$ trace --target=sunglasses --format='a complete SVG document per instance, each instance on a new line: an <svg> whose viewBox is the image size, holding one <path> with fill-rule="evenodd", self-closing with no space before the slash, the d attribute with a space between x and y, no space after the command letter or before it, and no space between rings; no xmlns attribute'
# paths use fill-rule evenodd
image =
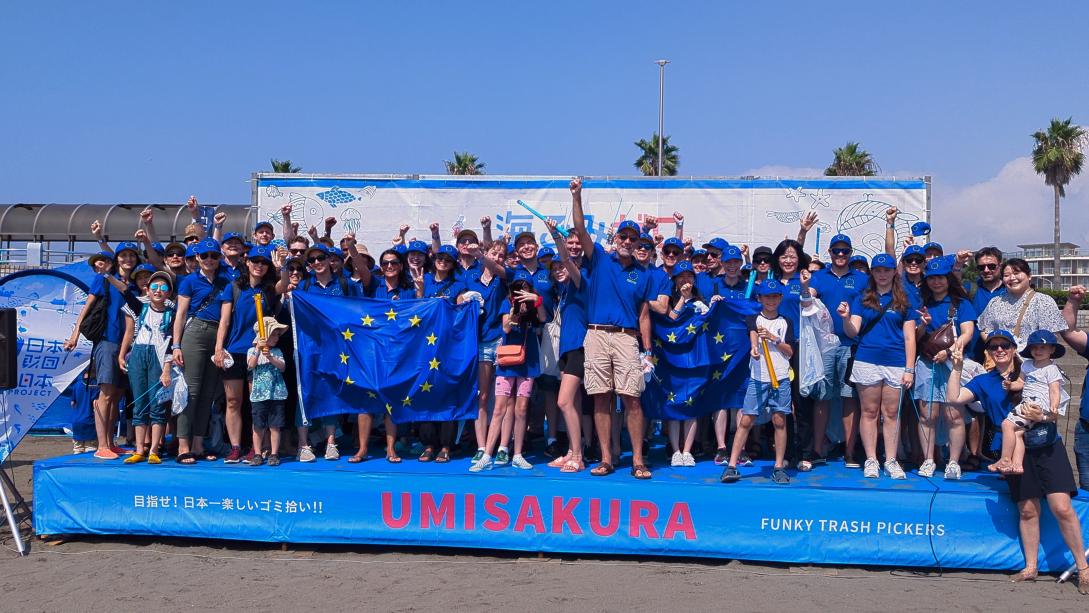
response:
<svg viewBox="0 0 1089 613"><path fill-rule="evenodd" d="M851 248L830 248L830 253L835 256L841 256L848 255L853 252Z"/></svg>
<svg viewBox="0 0 1089 613"><path fill-rule="evenodd" d="M261 258L252 258L247 261L256 265L263 265L267 266L271 264L269 260Z"/></svg>
<svg viewBox="0 0 1089 613"><path fill-rule="evenodd" d="M770 264L771 260L771 258L767 257L758 257L753 260L755 264L759 265L764 264Z"/></svg>
<svg viewBox="0 0 1089 613"><path fill-rule="evenodd" d="M707 255L707 259L717 259L721 258L721 253L716 253L708 251Z"/></svg>
<svg viewBox="0 0 1089 613"><path fill-rule="evenodd" d="M645 251L653 248L653 245L650 245L645 243L641 243L637 245L636 249Z"/></svg>
<svg viewBox="0 0 1089 613"><path fill-rule="evenodd" d="M198 257L203 260L211 259L216 260L220 259L220 254L215 252L206 252L208 253L199 254Z"/></svg>
<svg viewBox="0 0 1089 613"><path fill-rule="evenodd" d="M671 249L663 251L663 256L674 257L680 257L683 252L679 250L675 249Z"/></svg>
<svg viewBox="0 0 1089 613"><path fill-rule="evenodd" d="M313 256L307 259L308 263L312 264L318 262L322 262L327 260L327 255L319 255L317 256Z"/></svg>
<svg viewBox="0 0 1089 613"><path fill-rule="evenodd" d="M303 274L304 270L302 268L298 267L289 267L288 269L288 273L291 274L299 274L299 275Z"/></svg>
<svg viewBox="0 0 1089 613"><path fill-rule="evenodd" d="M999 266L998 264L981 264L977 267L982 270L986 270L990 271L997 270Z"/></svg>
<svg viewBox="0 0 1089 613"><path fill-rule="evenodd" d="M617 240L621 242L638 242L638 237L627 235L618 235Z"/></svg>
<svg viewBox="0 0 1089 613"><path fill-rule="evenodd" d="M457 243L463 245L472 244L476 242L472 237L468 236L458 239Z"/></svg>
<svg viewBox="0 0 1089 613"><path fill-rule="evenodd" d="M911 257L913 258L907 258L903 260L906 265L922 265L926 261L922 258Z"/></svg>
<svg viewBox="0 0 1089 613"><path fill-rule="evenodd" d="M1013 348L1013 344L1006 342L995 342L987 345L987 349L992 351L999 350L1003 351L1007 351Z"/></svg>
<svg viewBox="0 0 1089 613"><path fill-rule="evenodd" d="M167 252L165 256L166 257L170 258L171 257L180 257L184 258L184 252L180 251L175 251L171 252Z"/></svg>
<svg viewBox="0 0 1089 613"><path fill-rule="evenodd" d="M150 291L160 291L167 292L170 290L170 286L165 283L155 282L157 283L151 283L148 287Z"/></svg>
<svg viewBox="0 0 1089 613"><path fill-rule="evenodd" d="M386 260L381 262L381 267L385 268L390 267L399 266L401 265L400 261L394 260Z"/></svg>
<svg viewBox="0 0 1089 613"><path fill-rule="evenodd" d="M302 255L306 252L306 248L301 248L299 249L291 249L289 250L291 254L296 255Z"/></svg>

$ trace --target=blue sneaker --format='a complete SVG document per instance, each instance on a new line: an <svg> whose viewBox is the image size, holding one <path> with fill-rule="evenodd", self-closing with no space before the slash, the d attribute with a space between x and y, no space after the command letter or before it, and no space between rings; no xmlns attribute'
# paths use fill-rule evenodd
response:
<svg viewBox="0 0 1089 613"><path fill-rule="evenodd" d="M740 480L740 474L737 468L732 466L727 466L721 475L720 482L725 483L733 483Z"/></svg>

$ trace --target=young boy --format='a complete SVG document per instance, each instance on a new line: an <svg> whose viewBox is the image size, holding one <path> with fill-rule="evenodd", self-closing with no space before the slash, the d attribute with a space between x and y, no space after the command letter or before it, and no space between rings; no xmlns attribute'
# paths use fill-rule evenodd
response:
<svg viewBox="0 0 1089 613"><path fill-rule="evenodd" d="M278 466L280 462L278 453L280 441L280 431L284 424L284 407L287 396L287 388L282 374L286 367L284 356L281 350L275 347L281 335L288 328L274 318L265 316L264 323L267 339L260 339L260 321L254 325L257 336L247 354L247 365L251 375L252 436L254 453L250 466L261 466L266 459L263 453L266 433L268 434L270 451L267 460L269 466Z"/></svg>
<svg viewBox="0 0 1089 613"><path fill-rule="evenodd" d="M750 380L733 443L728 465L721 475L721 483L733 483L740 479L737 462L751 428L767 422L769 414L774 427L775 459L772 481L777 484L788 484L790 480L783 467L787 443L786 418L791 412L791 391L789 377L789 360L793 352L794 331L788 320L778 314L778 308L782 300L783 285L769 276L756 289L762 312L748 318L750 341Z"/></svg>
<svg viewBox="0 0 1089 613"><path fill-rule="evenodd" d="M988 466L990 471L1006 474L1022 474L1025 450L1024 432L1037 424L1024 417L1024 408L1030 405L1038 406L1045 416L1065 413L1065 406L1070 400L1062 386L1063 374L1054 361L1064 355L1066 349L1059 344L1054 334L1046 330L1040 330L1031 334L1021 356L1027 359L1022 366L1021 377L1014 381L1004 381L1002 386L1010 392L1022 392L1022 402L1010 412L1002 424L1002 448L1000 460Z"/></svg>

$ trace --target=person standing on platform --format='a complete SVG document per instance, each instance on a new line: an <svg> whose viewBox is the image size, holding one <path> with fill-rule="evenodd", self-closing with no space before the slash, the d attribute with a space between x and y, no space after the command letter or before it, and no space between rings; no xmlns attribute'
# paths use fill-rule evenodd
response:
<svg viewBox="0 0 1089 613"><path fill-rule="evenodd" d="M722 276L717 278L716 294L720 299L735 300L751 300L756 296L747 297L747 279L741 275L743 256L741 248L730 244L722 253L721 261ZM731 413L737 424L747 389L747 380L722 399L721 409L713 414L713 427L717 445L714 460L715 465L725 465L729 462L730 450L727 446L727 434ZM712 302L718 298L711 297ZM747 461L741 461L744 466Z"/></svg>
<svg viewBox="0 0 1089 613"><path fill-rule="evenodd" d="M894 257L883 253L873 257L868 285L851 303L841 302L837 308L846 336L857 339L857 348L850 379L857 387L861 408L860 433L867 458L864 465L864 477L879 478L881 468L877 458L877 425L883 416L882 429L886 459L885 469L893 479L907 479L896 457L899 438L899 408L903 387L913 385L916 359L915 314L920 306L910 301L902 286Z"/></svg>
<svg viewBox="0 0 1089 613"><path fill-rule="evenodd" d="M440 245L435 252L433 260L434 271L424 273L424 298L433 299L445 299L454 304L459 295L465 291L460 277L456 274L458 253L454 247L449 245ZM457 421L426 421L420 423L420 435L425 448L417 459L421 462L445 463L449 461L454 444L457 428ZM434 239L438 242L438 226L434 224Z"/></svg>
<svg viewBox="0 0 1089 613"><path fill-rule="evenodd" d="M621 221L614 239L615 251L611 254L594 242L586 227L581 195L582 187L581 178L576 178L569 183L573 201L572 213L574 228L582 245L588 273L590 294L587 305L587 332L585 340L586 390L594 399L594 416L603 461L590 472L595 476L605 476L615 472L611 443L612 431L613 393L619 395L624 408L633 454L632 476L638 479L650 479L652 475L646 464L643 446L645 423L640 397L644 388L643 359L648 359L648 353L640 354L639 335L645 352L649 352L650 344L649 325L640 326L640 321L649 318L649 301L653 300L650 275L634 260L634 251L640 236L640 226L631 220Z"/></svg>
<svg viewBox="0 0 1089 613"><path fill-rule="evenodd" d="M1078 471L1080 488L1089 490L1089 393L1083 391L1089 389L1089 370L1087 368L1083 384L1079 412L1079 418L1074 430L1074 454ZM1083 286L1078 285L1070 288L1067 302L1063 309L1063 314L1070 328L1061 334L1065 342L1081 357L1089 361L1089 334L1077 327L1077 314L1088 290Z"/></svg>
<svg viewBox="0 0 1089 613"><path fill-rule="evenodd" d="M1072 505L1072 497L1077 495L1077 488L1063 441L1058 435L1056 423L1059 416L1057 412L1046 414L1037 407L1029 407L1025 413L1026 418L1039 423L1026 436L1026 450L1023 474L1010 474L1005 476L1011 499L1017 504L1020 515L1019 529L1026 566L1010 579L1015 582L1033 581L1037 578L1040 532L1041 498L1046 498L1050 512L1057 520L1061 534L1073 557L1077 570L1079 594L1089 594L1089 570L1079 518ZM984 348L995 366L989 372L974 378L962 387L961 376L964 361L963 350L955 345L952 354L952 368L947 385L947 399L963 405L979 400L993 424L1001 423L1016 406L1015 395L1003 385L1019 377L1021 364L1016 355L1016 340L1011 332L1001 329L990 332Z"/></svg>
<svg viewBox="0 0 1089 613"><path fill-rule="evenodd" d="M1019 258L1011 258L1003 263L1001 268L1003 281L1007 291L991 300L979 317L978 323L982 338L986 339L991 332L1002 328L1012 332L1017 342L1019 352L1026 347L1027 339L1036 330L1045 330L1055 333L1061 333L1068 329L1067 323L1052 297L1034 290L1032 286L1032 275L1027 262Z"/></svg>
<svg viewBox="0 0 1089 613"><path fill-rule="evenodd" d="M282 374L287 366L282 350L276 347L282 334L287 330L287 326L279 322L275 318L266 316L263 321L267 338L260 338L260 321L252 326L254 334L252 345L245 354L246 366L250 374L251 384L250 398L252 410L252 434L253 456L249 463L253 466L259 466L266 462L265 447L266 435L269 443L267 462L270 467L280 465L279 451L281 430L285 422L284 404L289 394Z"/></svg>
<svg viewBox="0 0 1089 613"><path fill-rule="evenodd" d="M696 284L696 277L690 263L682 262L673 267L672 280L673 286L671 300L672 306L668 315L669 320L687 319L697 314L706 312L709 308ZM673 452L671 459L671 467L693 467L697 463L692 453L697 433L697 418L682 420L668 420L668 436ZM683 441L681 435L683 426Z"/></svg>

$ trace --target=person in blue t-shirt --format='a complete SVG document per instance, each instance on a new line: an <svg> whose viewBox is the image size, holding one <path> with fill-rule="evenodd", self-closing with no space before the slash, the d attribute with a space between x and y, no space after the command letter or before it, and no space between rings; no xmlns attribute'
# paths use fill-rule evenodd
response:
<svg viewBox="0 0 1089 613"><path fill-rule="evenodd" d="M650 276L635 260L634 251L638 243L640 232L639 225L629 219L620 223L614 238L615 251L611 254L595 243L586 228L581 198L582 180L578 178L571 180L573 226L583 247L590 284L587 312L588 328L585 341L585 386L595 403L594 416L603 461L590 472L595 476L604 476L615 472L611 441L612 434L613 392L621 397L632 445L633 464L630 475L638 479L649 479L652 475L646 464L643 441L645 421L640 399L644 386L644 362L649 361L650 335L649 317L650 303L654 299ZM644 350L640 357L640 339Z"/></svg>
<svg viewBox="0 0 1089 613"><path fill-rule="evenodd" d="M864 477L877 478L880 474L880 465L877 458L877 433L879 418L883 417L882 430L886 456L885 469L893 479L905 479L906 475L897 460L896 453L899 442L899 410L902 387L913 385L916 359L915 318L919 305L910 300L902 287L894 258L884 253L874 256L871 262L871 275L868 285L851 303L841 302L837 308L846 336L857 339L857 349L850 379L857 387L861 409L860 434L867 458L864 465Z"/></svg>
<svg viewBox="0 0 1089 613"><path fill-rule="evenodd" d="M459 297L458 302L475 301L480 305L481 312L478 325L478 416L474 423L474 431L477 449L471 460L475 464L483 458L487 440L489 404L492 400L495 370L494 362L502 334L502 305L507 293L503 280L505 273L501 262L506 248L505 241L493 241L483 253L475 243L458 247L475 256L476 261L471 267L461 269L460 280L466 291ZM464 231L458 235L468 238Z"/></svg>
<svg viewBox="0 0 1089 613"><path fill-rule="evenodd" d="M673 321L682 320L707 311L710 300L703 295L696 285L696 275L690 263L682 262L674 266L670 301L672 305L667 318ZM671 467L693 467L696 463L692 452L697 432L697 418L682 420L668 420L668 436L673 452L671 459ZM682 426L684 435L682 442L681 437Z"/></svg>
<svg viewBox="0 0 1089 613"><path fill-rule="evenodd" d="M748 283L746 278L741 274L743 263L743 251L735 245L729 245L722 251L720 269L723 273L716 278L715 290L716 294L708 300L713 302L720 298L728 300L755 300L756 296L746 297ZM722 409L713 413L713 426L716 443L716 450L714 461L716 465L725 465L729 459L730 450L727 446L727 432L729 428L729 421L732 413L736 424L739 418L739 412L743 405L747 387L747 381L740 383L732 392L728 392L719 405Z"/></svg>
<svg viewBox="0 0 1089 613"><path fill-rule="evenodd" d="M669 297L672 291L672 282L670 276L661 269L654 265L655 246L653 237L646 233L641 233L633 255L637 263L645 268L650 276L651 296L651 311L663 315L668 312Z"/></svg>
<svg viewBox="0 0 1089 613"><path fill-rule="evenodd" d="M1079 330L1077 324L1077 314L1088 290L1083 286L1077 285L1070 288L1068 298L1062 312L1069 326L1068 331L1059 333L1073 351L1083 358L1089 361L1089 335L1083 330ZM1089 491L1089 393L1082 392L1079 410L1079 417L1074 430L1074 454L1078 471L1080 487ZM1086 371L1082 390L1089 389L1089 370Z"/></svg>
<svg viewBox="0 0 1089 613"><path fill-rule="evenodd" d="M779 314L790 322L793 330L800 330L801 302L803 292L808 297L810 292L802 280L802 271L806 271L806 279L810 277L808 270L811 259L804 251L803 246L799 241L792 239L785 239L778 244L773 252L772 271L769 277L778 281L782 286L783 297L779 309ZM788 449L787 457L792 463L799 464L802 459L807 459L810 454L809 443L813 438L813 404L809 399L800 397L800 377L795 377L791 384L791 396L793 405L797 407L787 418ZM795 346L790 358L791 368L798 373L800 352L795 338Z"/></svg>
<svg viewBox="0 0 1089 613"><path fill-rule="evenodd" d="M105 301L106 323L102 338L93 344L92 357L99 387L99 396L95 403L97 446L95 457L102 459L117 459L123 450L113 443L114 426L118 417L118 408L127 380L119 365L119 354L125 328L123 309L128 299L134 298L136 291L132 283L133 272L140 263L139 247L134 242L122 242L114 249L113 261L117 271L116 278L121 284L130 286L128 291L122 293L103 275L96 276L91 284L86 303L79 316L70 337L62 347L69 352L77 345L83 320L98 301Z"/></svg>
<svg viewBox="0 0 1089 613"><path fill-rule="evenodd" d="M951 320L956 345L962 348L968 347L974 334L977 315L950 263L943 258L936 258L927 263L924 284L922 288L923 306L920 310L918 334L920 344L914 387L914 397L919 410L919 438L925 458L918 470L920 476L933 477L936 465L934 459L936 423L940 418L948 428L949 444L949 458L944 475L945 479L956 480L961 477L960 460L966 438L964 408L947 402L945 385L949 370L949 350L940 351L930 358L924 355L923 342L927 334L933 334Z"/></svg>
<svg viewBox="0 0 1089 613"><path fill-rule="evenodd" d="M924 282L923 274L926 262L925 253L919 245L909 245L904 251L900 259L900 267L902 274L902 285L909 298L917 302L921 302L921 288Z"/></svg>
<svg viewBox="0 0 1089 613"><path fill-rule="evenodd" d="M1037 427L1044 435L1038 446L1026 448L1023 474L1010 474L1005 476L1011 499L1017 504L1019 512L1019 529L1026 566L1012 578L1014 582L1034 581L1038 574L1041 498L1046 498L1049 510L1059 523L1060 531L1074 559L1078 575L1078 589L1081 594L1089 594L1089 570L1079 517L1072 505L1072 497L1078 493L1064 443L1057 433L1058 412L1045 413L1031 404L1024 413L1025 418L1040 423ZM952 352L952 367L947 384L948 401L963 405L976 401L981 403L992 424L1000 424L1016 405L1016 393L1008 390L1009 383L1020 377L1021 364L1013 334L1005 330L996 330L987 336L985 349L995 366L985 374L977 376L962 387L961 380L964 358L963 351L956 345ZM1083 334L1068 335L1084 344L1085 338ZM1076 350L1083 354L1086 346L1082 344Z"/></svg>

